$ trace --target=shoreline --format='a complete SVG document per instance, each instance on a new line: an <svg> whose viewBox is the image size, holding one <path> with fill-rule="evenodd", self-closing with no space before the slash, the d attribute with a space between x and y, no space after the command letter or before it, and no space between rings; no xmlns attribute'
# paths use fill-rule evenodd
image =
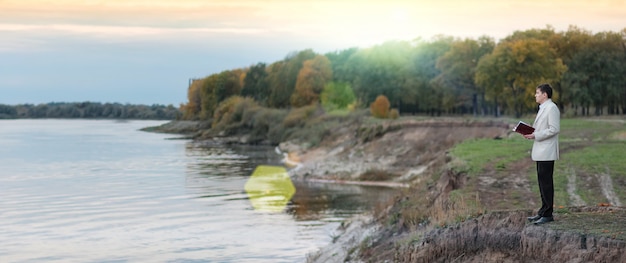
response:
<svg viewBox="0 0 626 263"><path fill-rule="evenodd" d="M405 183L396 182L376 181L359 181L347 180L335 179L313 178L296 178L295 172L302 168L304 164L302 162L294 153L285 153L281 152L277 146L276 148L276 152L283 155L282 162L289 168L288 173L292 179L300 179L307 182L322 183L335 184L352 185L373 186L377 186L395 188L409 188L411 184Z"/></svg>
<svg viewBox="0 0 626 263"><path fill-rule="evenodd" d="M478 214L467 214L464 209L468 208L464 202L479 202L487 206L512 197L503 187L510 187L520 196L514 200L530 202L526 207L533 205L531 186L524 174L530 164L524 161L510 163L511 167L490 165L476 178L468 178L466 164L447 154L455 145L467 139L494 139L486 145L501 145L502 140L516 135L511 130L513 123L508 119L493 120L441 119L418 120L409 118L402 120L369 122L344 127L313 147L294 141L282 142L276 148L276 153L280 154L292 180L298 180L331 184L347 184L412 189L411 193L403 196L387 206L358 215L342 224L332 242L307 256L307 262L359 262L363 260L384 261L393 259L400 262L441 262L445 261L472 262L519 262L520 258L530 262L584 258L588 261L625 262L626 242L622 239L610 239L605 232L595 233L606 223L609 230L613 221L605 218L615 215L626 218L623 207L596 208L592 206L563 208L557 209L555 223L544 226L527 225L524 219L533 212L522 209L508 211L500 210L484 211ZM451 192L457 190L456 199L461 191L471 191L465 198L461 196L460 210L452 211L454 203L450 203ZM538 236L567 237L563 242L543 243ZM451 222L443 222L441 216L448 212L453 212ZM419 205L421 199L433 206L424 211ZM543 253L546 249L552 251L566 250L566 254ZM236 136L222 142L242 143ZM618 227L615 236L623 236L624 227ZM619 139L623 131L612 135ZM585 247L572 250L573 245ZM611 248L600 248L600 244L607 245ZM492 229L502 229L495 235ZM466 185L470 179L473 185Z"/></svg>

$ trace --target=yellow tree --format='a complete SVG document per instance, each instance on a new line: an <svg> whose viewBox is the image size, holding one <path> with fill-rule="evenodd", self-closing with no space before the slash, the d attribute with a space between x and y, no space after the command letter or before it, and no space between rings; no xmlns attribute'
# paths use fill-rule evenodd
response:
<svg viewBox="0 0 626 263"><path fill-rule="evenodd" d="M291 53L285 60L271 64L268 69L268 78L270 90L268 101L268 106L279 108L288 107L290 103L290 99L294 91L299 73L303 66L304 61L315 58L316 54L312 50L308 49L303 51Z"/></svg>
<svg viewBox="0 0 626 263"><path fill-rule="evenodd" d="M330 61L324 55L317 55L312 59L304 61L303 66L298 75L294 92L291 97L291 105L295 107L302 107L319 101L320 94L323 90L326 83L332 80L332 70Z"/></svg>
<svg viewBox="0 0 626 263"><path fill-rule="evenodd" d="M202 84L203 79L190 79L188 90L188 102L181 105L181 111L183 115L183 119L194 119L198 117L197 115L201 110L201 92L200 92Z"/></svg>
<svg viewBox="0 0 626 263"><path fill-rule="evenodd" d="M537 85L546 82L555 82L559 80L567 68L547 41L536 39L523 39L499 43L491 54L483 57L478 63L475 82L479 86L485 88L487 96L497 102L498 98L502 98L509 111L519 117L525 110L536 106L533 97Z"/></svg>

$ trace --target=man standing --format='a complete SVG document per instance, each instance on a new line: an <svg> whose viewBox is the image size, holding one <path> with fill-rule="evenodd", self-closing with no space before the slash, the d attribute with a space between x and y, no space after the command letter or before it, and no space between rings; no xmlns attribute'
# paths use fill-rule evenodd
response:
<svg viewBox="0 0 626 263"><path fill-rule="evenodd" d="M533 134L524 135L525 138L534 140L531 157L533 161L536 161L539 188L541 195L542 205L536 216L528 217L528 220L536 224L542 224L553 221L553 203L554 196L553 175L555 160L559 160L558 135L560 131L560 112L556 104L551 100L553 92L552 87L548 84L541 84L536 89L535 97L536 102L540 104L536 118L533 124L535 130Z"/></svg>

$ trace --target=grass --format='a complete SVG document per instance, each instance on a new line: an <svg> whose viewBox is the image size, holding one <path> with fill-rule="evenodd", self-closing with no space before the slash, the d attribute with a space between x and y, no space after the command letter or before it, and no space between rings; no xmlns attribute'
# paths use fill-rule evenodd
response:
<svg viewBox="0 0 626 263"><path fill-rule="evenodd" d="M617 131L624 130L625 124L622 122L603 119L581 119L573 118L571 119L561 119L561 126L560 139L567 142L572 140L601 141L610 139L611 135Z"/></svg>
<svg viewBox="0 0 626 263"><path fill-rule="evenodd" d="M510 138L498 140L490 139L478 139L465 141L452 149L451 154L455 157L463 161L463 166L456 168L467 171L470 176L481 173L488 164L492 164L499 169L503 170L513 162L517 161L527 156L532 146L528 141L518 136L513 137L515 138Z"/></svg>
<svg viewBox="0 0 626 263"><path fill-rule="evenodd" d="M620 199L626 201L626 192L623 187L626 186L626 141L609 141L597 143L582 149L568 153L564 155L563 162L558 165L558 170L562 171L568 167L574 170L580 175L586 175L589 180L578 180L577 185L578 190L588 188L590 184L600 184L596 182L587 182L598 178L594 175L606 174L610 175L613 185L613 190ZM607 202L601 193L585 193L585 191L579 191L584 200L589 204Z"/></svg>
<svg viewBox="0 0 626 263"><path fill-rule="evenodd" d="M612 190L619 199L622 205L626 204L626 142L624 138L626 133L626 126L625 122L615 121L578 119L563 119L561 123L560 143L561 153L560 160L556 162L554 178L555 192L555 214L557 221L547 226L556 230L579 232L582 235L591 235L626 240L626 210L622 208L606 207L598 207L599 204L604 205L608 203L597 175L606 174L610 175L613 186ZM498 168L510 167L523 158L530 158L529 152L532 146L526 141L513 136L502 140L470 140L457 145L451 151L452 155L461 160L461 169L465 169L470 175L484 175L488 167L496 167L496 173L507 172ZM568 177L572 174L576 175L576 192L590 208L583 212L580 208L571 207L570 197L567 191ZM539 197L535 167L533 164L526 172L528 176L532 192ZM511 203L513 209L523 209L524 203L515 208L516 203ZM511 197L516 194L511 192Z"/></svg>
<svg viewBox="0 0 626 263"><path fill-rule="evenodd" d="M545 226L557 230L580 233L582 235L589 235L612 238L622 240L626 240L626 224L623 223L626 221L626 210L622 209L606 207L587 209L585 212L577 208L565 208L555 212L556 221Z"/></svg>
<svg viewBox="0 0 626 263"><path fill-rule="evenodd" d="M395 233L403 230L412 231L452 226L471 218L475 218L490 211L485 211L486 203L504 204L495 209L516 210L529 210L529 197L540 203L537 182L536 166L530 159L532 142L524 139L518 134L512 132L509 136L499 139L479 139L467 140L455 145L449 152L450 158L447 167L434 171L397 198L393 203L378 209L375 214L383 216L378 220L384 220L389 231ZM622 202L626 204L626 132L626 123L620 120L562 119L559 140L562 158L556 162L554 178L555 192L555 221L545 226L560 231L576 232L584 235L605 237L626 240L626 208L608 207L596 207L597 203L605 203L606 201L596 174L610 174L613 185L613 190ZM461 188L453 190L444 196L436 195L439 177L444 177L446 173L461 177L466 176L467 181ZM576 193L587 203L587 207L572 207L568 190L568 176L576 174ZM405 244L413 244L421 239L420 232L415 232L401 241ZM480 184L481 180L487 178L497 182L490 184ZM508 123L513 124L518 121L510 119ZM525 180L517 180L516 176L521 176ZM502 194L495 197L491 193ZM523 120L530 123L533 120Z"/></svg>
<svg viewBox="0 0 626 263"><path fill-rule="evenodd" d="M626 131L624 122L617 121L590 119L562 119L560 137L561 159L556 162L554 179L555 189L555 206L570 206L570 198L567 192L568 175L574 171L577 176L577 188L576 193L589 205L607 202L602 191L596 175L601 174L610 174L613 184L613 190L622 202L626 202L626 153L626 141L620 138ZM500 177L499 173L506 173L508 168L514 167L515 163L530 157L531 143L516 134L500 140L484 139L466 141L455 146L450 152L452 156L456 158L453 169L466 172L472 177L483 175L490 169L494 170L496 179ZM539 195L535 168L534 164L525 172L528 176L532 190L535 194ZM533 120L523 120L529 122Z"/></svg>

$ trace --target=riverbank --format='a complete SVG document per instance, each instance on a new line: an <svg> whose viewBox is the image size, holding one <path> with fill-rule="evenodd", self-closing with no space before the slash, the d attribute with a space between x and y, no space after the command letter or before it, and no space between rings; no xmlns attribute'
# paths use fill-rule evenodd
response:
<svg viewBox="0 0 626 263"><path fill-rule="evenodd" d="M626 241L592 232L590 228L615 229L617 222L626 219L626 211L622 208L593 207L589 208L572 207L565 209L556 214L557 221L547 225L537 226L526 221L526 217L532 214L532 210L506 211L495 211L463 222L441 227L425 227L417 230L395 233L387 233L374 221L360 218L349 223L346 233L332 244L309 256L306 262L464 262L626 262Z"/></svg>
<svg viewBox="0 0 626 263"><path fill-rule="evenodd" d="M371 221L360 221L360 226L352 226L353 231L369 232L375 229L371 234L355 239L355 234L347 233L345 239L340 237L331 245L310 256L308 262L558 262L623 262L626 243L626 225L620 224L626 215L620 201L626 196L623 191L626 177L626 168L623 164L625 143L622 136L626 130L623 120L607 121L571 119L562 121L561 146L562 160L558 162L555 177L556 203L555 222L541 226L533 226L524 220L539 206L533 163L528 159L529 143L506 131L507 135L496 140L471 138L447 148L445 161L437 163L434 170L412 183L410 190L387 206L374 211ZM440 132L439 136L446 137L449 132ZM349 253L339 253L335 250L343 250ZM329 258L328 253L338 256Z"/></svg>
<svg viewBox="0 0 626 263"><path fill-rule="evenodd" d="M554 252L579 246L577 251L570 251L571 259L592 260L623 260L617 256L623 254L626 228L610 224L615 218L622 219L623 209L618 207L626 194L621 190L625 184L626 167L619 166L624 157L622 137L626 128L623 121L612 121L590 126L590 120L564 120L562 124L561 149L563 160L558 162L557 170L562 174L555 175L556 222L543 226L528 225L523 221L537 207L538 197L532 163L527 156L532 144L509 131L514 120L500 119L428 118L401 118L397 120L371 120L347 124L334 131L313 147L299 140L281 142L277 148L285 155L291 177L298 180L315 180L338 183L377 184L406 189L393 202L375 209L370 214L345 223L334 243L309 256L309 262L450 262L532 262L561 260L562 254ZM605 162L605 168L598 171L595 164ZM240 137L227 140L232 143L241 143ZM546 238L555 238L555 242L540 242ZM596 204L601 204L603 208L597 209Z"/></svg>

